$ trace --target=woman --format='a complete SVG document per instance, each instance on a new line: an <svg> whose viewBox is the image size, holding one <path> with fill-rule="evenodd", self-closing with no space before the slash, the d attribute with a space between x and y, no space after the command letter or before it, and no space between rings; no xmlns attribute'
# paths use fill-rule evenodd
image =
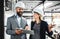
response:
<svg viewBox="0 0 60 39"><path fill-rule="evenodd" d="M47 22L43 21L42 18L42 13L40 9L36 9L32 12L34 12L33 18L34 17L33 19L35 20L31 22L31 30L34 30L34 35L30 35L30 39L45 39L46 31L50 37L52 35L52 31L51 28L53 27L48 27L48 26Z"/></svg>

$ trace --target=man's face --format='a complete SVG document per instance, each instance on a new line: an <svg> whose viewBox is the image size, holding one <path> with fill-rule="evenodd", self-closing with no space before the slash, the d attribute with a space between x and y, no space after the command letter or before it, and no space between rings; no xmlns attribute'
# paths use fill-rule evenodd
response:
<svg viewBox="0 0 60 39"><path fill-rule="evenodd" d="M23 8L21 8L17 7L16 10L18 16L22 16L23 12Z"/></svg>

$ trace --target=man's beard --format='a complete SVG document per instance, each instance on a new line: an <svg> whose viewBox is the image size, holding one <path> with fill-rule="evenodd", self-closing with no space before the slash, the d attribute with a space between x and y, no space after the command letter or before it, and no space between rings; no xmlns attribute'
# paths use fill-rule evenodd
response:
<svg viewBox="0 0 60 39"><path fill-rule="evenodd" d="M21 12L22 13L18 12L17 11L17 15L20 17L21 17L23 13Z"/></svg>

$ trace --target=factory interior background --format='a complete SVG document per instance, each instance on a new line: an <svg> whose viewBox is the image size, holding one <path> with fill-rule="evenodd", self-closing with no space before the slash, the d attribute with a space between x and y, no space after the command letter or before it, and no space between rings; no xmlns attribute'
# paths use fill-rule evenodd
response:
<svg viewBox="0 0 60 39"><path fill-rule="evenodd" d="M57 37L57 34L60 34L60 1L45 1L44 3L41 1L37 0L33 1L35 0L31 1L31 0L30 1L26 0L27 1L21 0L4 0L4 39L10 39L10 35L6 34L6 28L7 22L7 18L15 14L14 13L13 10L14 12L14 5L19 1L21 1L25 3L26 7L27 7L24 11L23 18L24 16L27 20L28 25L30 26L31 25L32 17L33 13L32 12L33 9L38 6L42 8L41 9L45 10L44 11L43 14L44 12L43 20L47 22L49 24L53 23L56 24L52 30L53 30L53 38L55 34L56 36L55 37ZM46 39L52 39L50 37L46 36ZM29 34L27 34L27 39L29 39ZM58 38L56 38L56 39L57 39Z"/></svg>

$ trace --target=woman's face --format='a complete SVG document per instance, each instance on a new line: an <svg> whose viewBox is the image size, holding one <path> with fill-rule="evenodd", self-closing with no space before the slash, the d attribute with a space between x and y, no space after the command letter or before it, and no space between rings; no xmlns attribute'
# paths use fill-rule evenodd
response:
<svg viewBox="0 0 60 39"><path fill-rule="evenodd" d="M33 16L35 19L39 18L39 15L36 13L34 13Z"/></svg>

